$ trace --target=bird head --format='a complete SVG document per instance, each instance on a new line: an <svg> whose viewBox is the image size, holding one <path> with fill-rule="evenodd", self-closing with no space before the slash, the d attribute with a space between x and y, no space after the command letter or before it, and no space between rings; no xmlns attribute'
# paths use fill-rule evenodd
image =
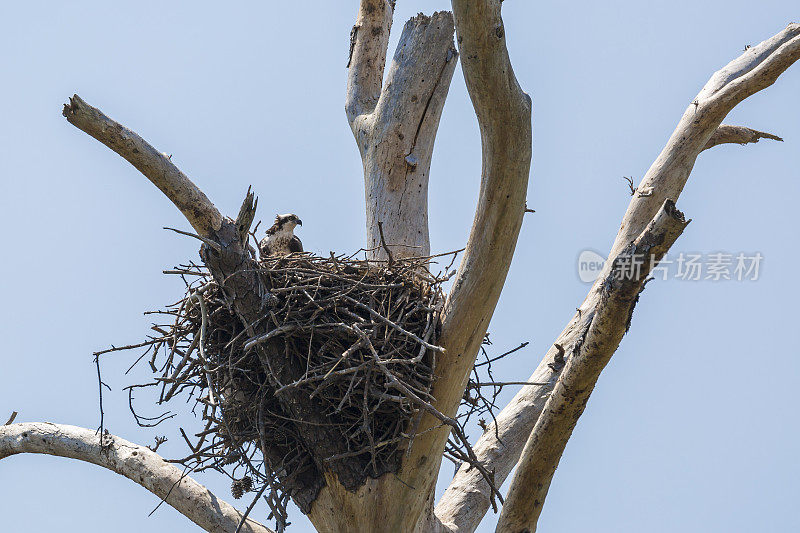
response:
<svg viewBox="0 0 800 533"><path fill-rule="evenodd" d="M275 224L280 230L291 231L297 226L302 224L302 222L297 215L293 214L280 214L276 216Z"/></svg>

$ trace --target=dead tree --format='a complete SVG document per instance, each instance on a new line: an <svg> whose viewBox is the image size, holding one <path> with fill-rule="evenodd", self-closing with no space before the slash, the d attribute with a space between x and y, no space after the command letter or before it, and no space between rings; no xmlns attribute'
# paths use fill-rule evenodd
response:
<svg viewBox="0 0 800 533"><path fill-rule="evenodd" d="M429 255L427 188L435 135L458 57L479 123L482 143L482 168L479 200L461 264L442 311L436 377L432 391L434 411L424 412L398 472L367 480L358 487L345 486L346 468L333 465L319 480L319 490L308 503L308 516L319 531L474 531L491 505L493 488L478 468L463 465L438 503L433 502L433 490L450 430L435 413L454 416L505 281L523 219L531 158L531 98L519 87L508 56L500 0L452 0L453 11L418 16L406 22L395 56L383 79L395 0L361 0L352 33L345 111L363 160L367 218L367 246L374 261ZM670 139L633 194L602 274L523 388L473 446L478 460L498 488L518 465L501 512L497 532L534 531L558 462L599 376L630 326L632 313L650 271L689 224L675 205L700 153L723 142L748 143L776 136L722 123L728 113L744 99L769 86L800 57L800 24L793 23L776 35L753 47L715 73L687 108ZM260 314L267 291L251 271L243 235L252 220L252 204L235 219L227 218L164 154L75 95L63 110L68 121L124 157L161 190L184 215L203 244L203 258L214 276L231 280L225 297L245 324ZM104 466L143 485L207 531L235 532L243 515L146 448L107 434L100 443L92 430L44 423L19 423L0 426L0 458L19 453L42 453L79 459ZM649 258L631 279L619 274L626 260L638 256ZM249 519L243 522L241 531L267 532L265 527ZM292 399L299 416L308 416L304 397ZM309 439L325 447L327 435L315 429Z"/></svg>

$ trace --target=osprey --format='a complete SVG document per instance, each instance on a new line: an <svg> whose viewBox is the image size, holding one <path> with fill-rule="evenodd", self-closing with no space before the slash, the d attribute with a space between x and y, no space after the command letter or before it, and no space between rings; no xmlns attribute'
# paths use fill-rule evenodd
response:
<svg viewBox="0 0 800 533"><path fill-rule="evenodd" d="M261 240L259 244L260 254L262 258L273 256L280 256L303 251L303 247L299 238L293 234L294 228L298 225L302 225L302 221L294 214L276 215L275 223L266 232L266 237Z"/></svg>

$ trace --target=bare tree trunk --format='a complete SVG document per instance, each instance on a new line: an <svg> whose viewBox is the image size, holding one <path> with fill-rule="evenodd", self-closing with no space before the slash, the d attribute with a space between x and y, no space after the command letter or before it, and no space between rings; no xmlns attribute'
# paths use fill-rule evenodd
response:
<svg viewBox="0 0 800 533"><path fill-rule="evenodd" d="M387 0L361 0L356 23L351 34L351 51L345 111L363 160L366 205L367 247L372 260L388 260L387 247L395 258L427 256L430 252L427 205L429 172L436 133L458 55L453 42L454 24L452 14L445 12L417 16L406 22L393 60L382 83L394 2ZM402 471L396 474L387 474L377 479L367 479L365 484L352 493L332 476L326 475L326 485L321 491L309 516L318 531L402 531L431 504L429 491L418 490Z"/></svg>

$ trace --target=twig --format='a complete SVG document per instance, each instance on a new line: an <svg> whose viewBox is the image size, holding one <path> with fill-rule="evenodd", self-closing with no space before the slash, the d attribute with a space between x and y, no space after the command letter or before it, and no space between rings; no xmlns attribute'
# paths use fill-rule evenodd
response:
<svg viewBox="0 0 800 533"><path fill-rule="evenodd" d="M632 177L623 176L623 178L627 183L629 187L630 191L630 195L633 196L636 192L636 187L634 186L633 179Z"/></svg>
<svg viewBox="0 0 800 533"><path fill-rule="evenodd" d="M264 484L259 491L253 500L242 515L239 523L236 528L235 533L240 533L242 527L246 521L248 516L258 501L265 491L269 484Z"/></svg>
<svg viewBox="0 0 800 533"><path fill-rule="evenodd" d="M481 382L479 383L475 382L469 385L468 388L470 387L474 388L479 387L494 386L501 387L511 385L528 385L530 386L535 385L540 386L549 384L546 382L538 382L516 381L509 381L505 382Z"/></svg>
<svg viewBox="0 0 800 533"><path fill-rule="evenodd" d="M189 294L190 301L194 299L198 301L201 311L201 321L199 348L199 354L205 370L208 382L209 399L212 405L216 405L212 384L213 383L209 364L205 352L205 345L206 333L208 322L208 314L203 294L207 285Z"/></svg>
<svg viewBox="0 0 800 533"><path fill-rule="evenodd" d="M160 445L164 443L168 440L166 436L156 436L155 438L154 445L152 446L147 446L151 451L156 452L160 446Z"/></svg>
<svg viewBox="0 0 800 533"><path fill-rule="evenodd" d="M394 262L393 256L390 249L385 240L383 229L383 225L382 221L378 221L378 227L382 246L385 250L387 254L388 258L388 264L391 268Z"/></svg>
<svg viewBox="0 0 800 533"><path fill-rule="evenodd" d="M421 338L398 325L366 305L346 295L342 295L343 298L360 308L366 310L373 318L377 318L390 326L396 330L412 338L419 344L428 349L443 353L446 351L443 347L430 344Z"/></svg>
<svg viewBox="0 0 800 533"><path fill-rule="evenodd" d="M342 361L346 359L359 348L363 345L363 341L361 339L355 343L342 353L342 355L337 361L334 365L325 375L322 379L323 381L327 379L336 368Z"/></svg>
<svg viewBox="0 0 800 533"><path fill-rule="evenodd" d="M491 363L501 359L509 355L514 353L519 350L524 348L529 345L529 342L523 342L517 347L502 354L491 359L477 363L473 366L480 367L486 365L490 365Z"/></svg>
<svg viewBox="0 0 800 533"><path fill-rule="evenodd" d="M99 393L100 424L98 431L100 436L100 440L101 448L103 445L104 423L103 394L103 385L110 390L112 389L102 381L100 368L99 361L99 355L95 355L94 360L96 367L98 383Z"/></svg>
<svg viewBox="0 0 800 533"><path fill-rule="evenodd" d="M116 351L120 351L134 349L152 345L153 344L160 341L162 339L154 339L145 342L118 347L112 345L111 347L106 349L95 352L91 355L97 356Z"/></svg>
<svg viewBox="0 0 800 533"><path fill-rule="evenodd" d="M248 351L254 347L280 334L290 332L294 330L295 326L288 325L284 325L274 329L264 334L255 337L247 341L244 346L244 350Z"/></svg>
<svg viewBox="0 0 800 533"><path fill-rule="evenodd" d="M177 233L183 235L195 238L199 240L205 244L209 246L218 252L222 250L220 244L210 239L204 237L197 234L173 228L169 227L163 227L163 229L172 231Z"/></svg>

